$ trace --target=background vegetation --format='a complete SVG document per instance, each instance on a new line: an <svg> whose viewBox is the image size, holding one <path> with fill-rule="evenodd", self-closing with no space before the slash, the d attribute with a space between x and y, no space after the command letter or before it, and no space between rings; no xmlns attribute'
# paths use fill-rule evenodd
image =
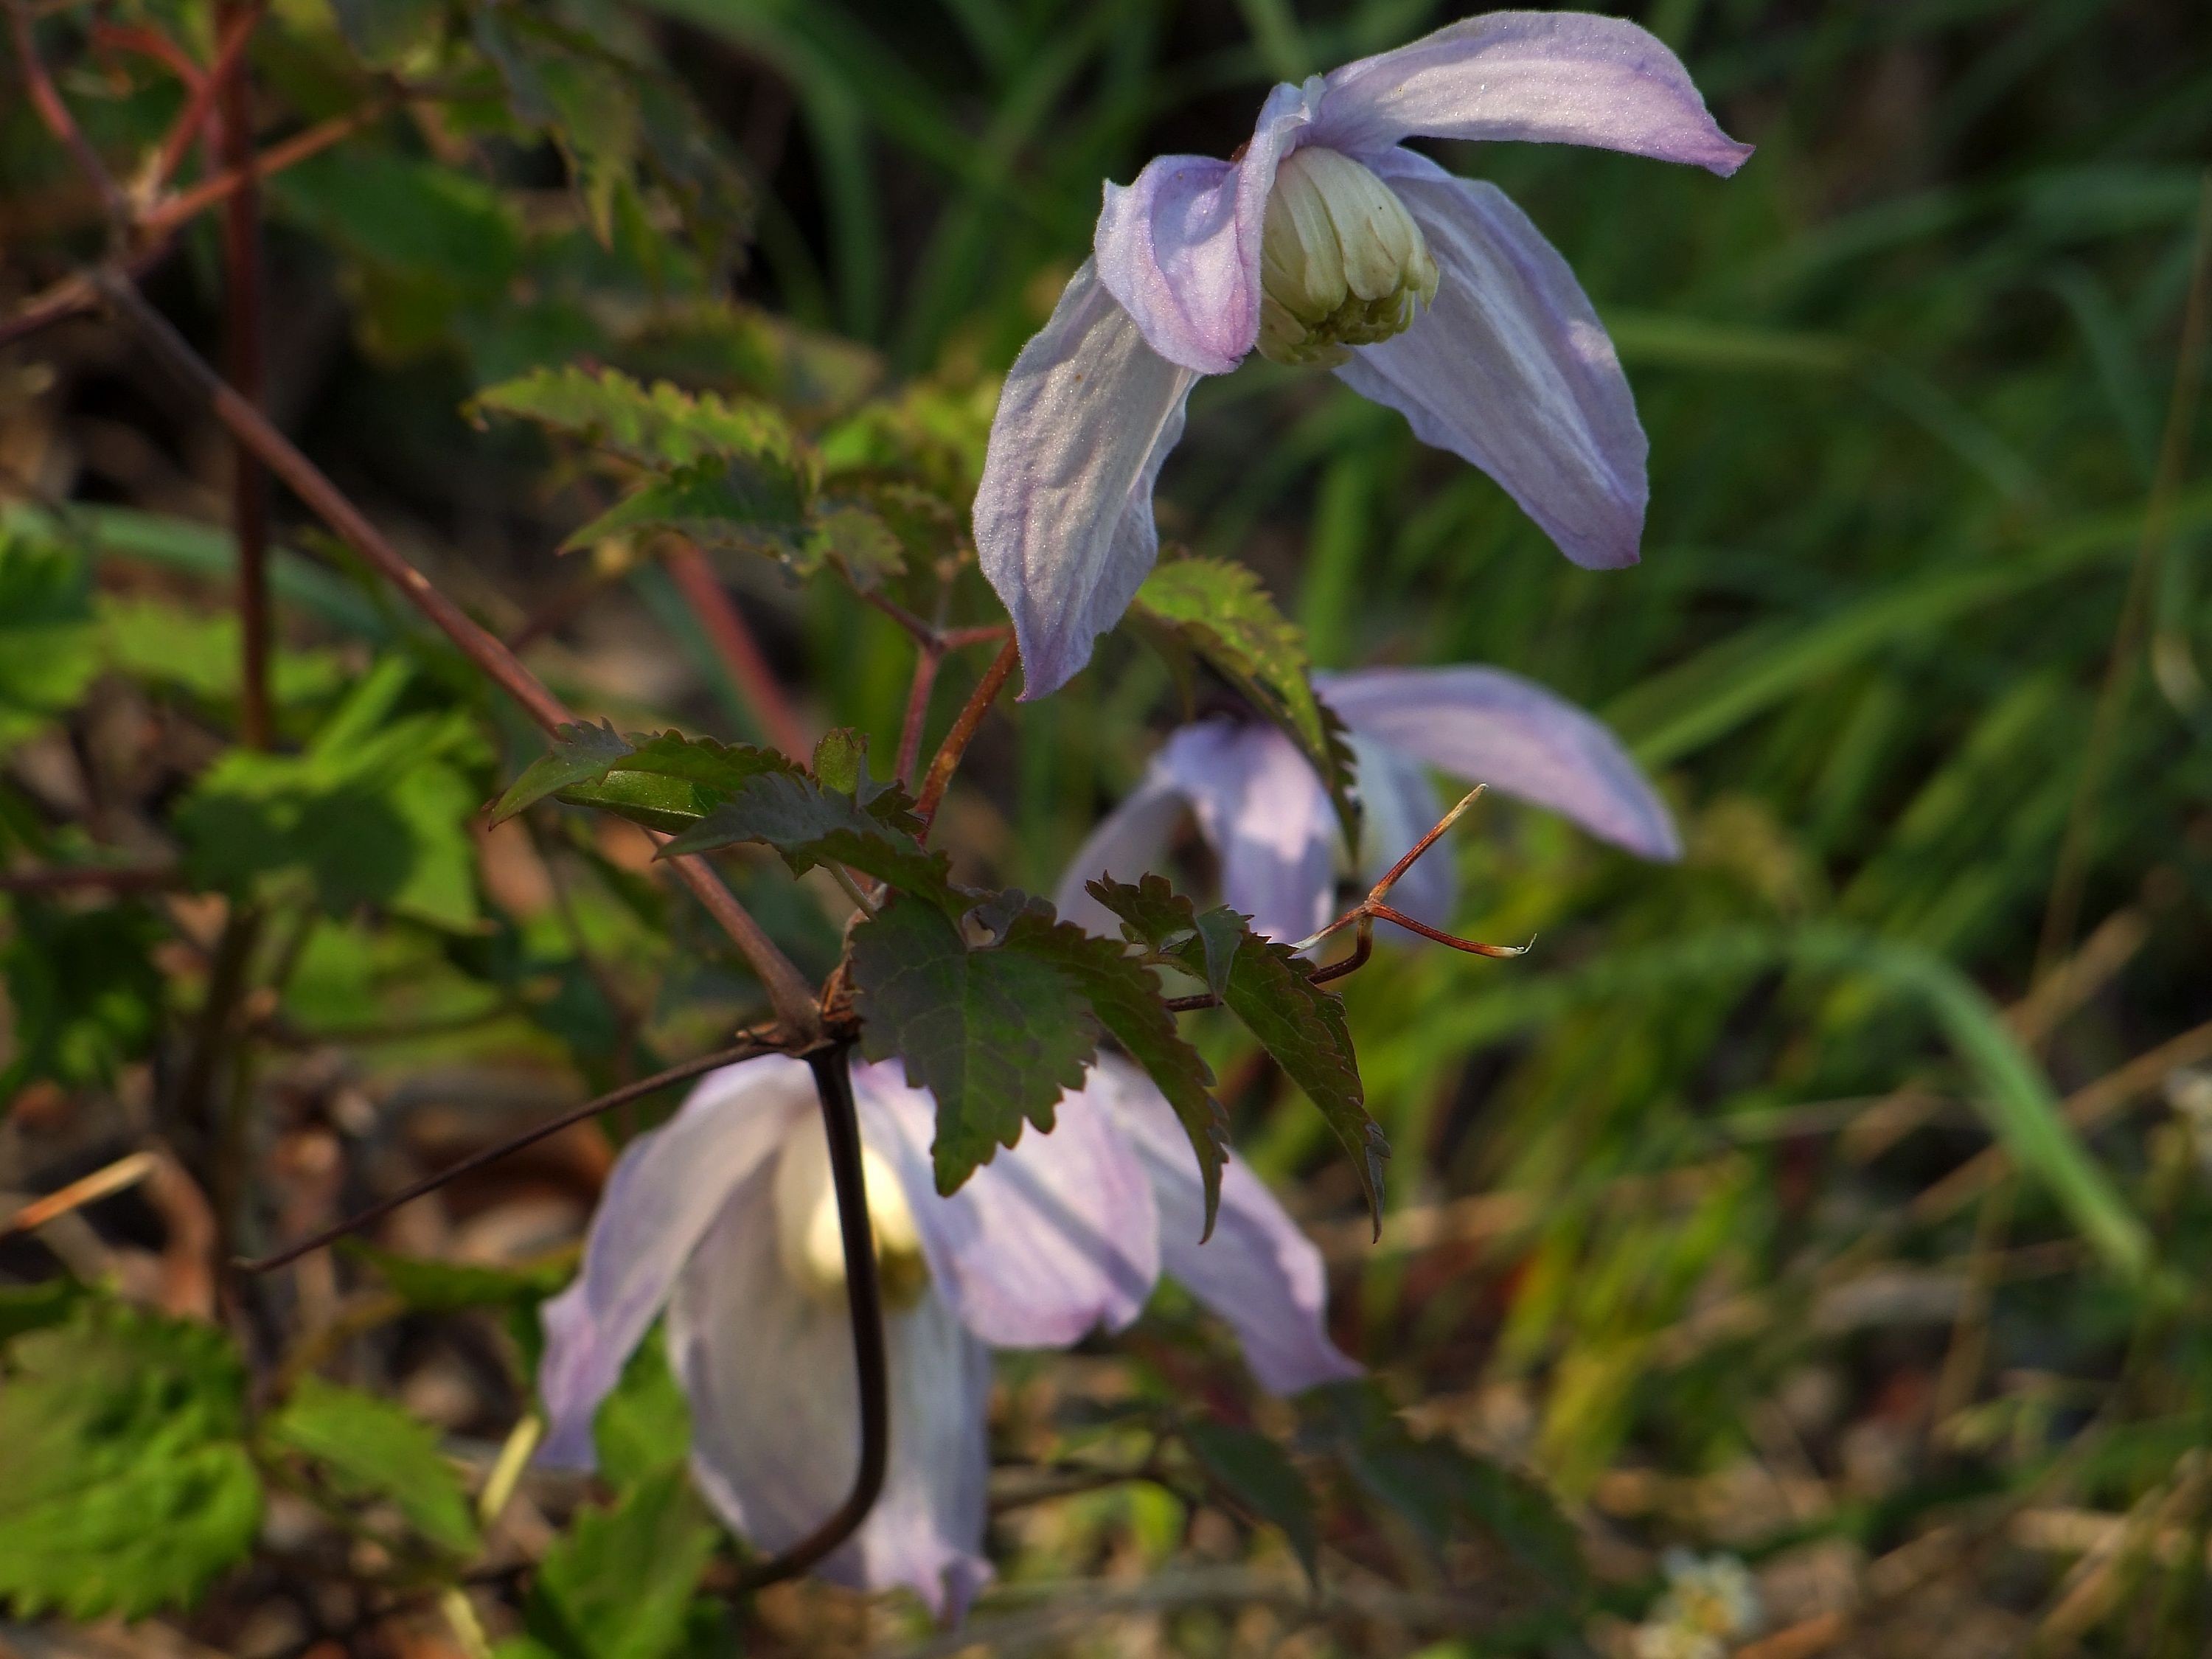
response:
<svg viewBox="0 0 2212 1659"><path fill-rule="evenodd" d="M1663 0L1635 14L1682 52L1727 129L1760 149L1735 180L1565 149L1439 151L1510 190L1565 253L1616 334L1653 444L1644 563L1614 574L1571 568L1493 486L1324 378L1254 366L1201 386L1160 504L1175 540L1255 567L1322 665L1483 660L1522 672L1603 714L1663 785L1688 844L1679 868L1644 866L1543 816L1486 802L1459 836L1466 933L1540 942L1516 963L1395 948L1343 988L1395 1177L1379 1247L1316 1115L1228 1029L1202 1028L1244 1152L1325 1242L1339 1336L1383 1389L1290 1411L1255 1397L1219 1335L1169 1295L1128 1340L1003 1364L999 1588L961 1638L1009 1652L1609 1652L2197 1654L2212 1626L2212 1357L2203 1262L2212 1228L2211 479L2198 402L2212 310L2212 15L2185 0ZM605 1490L532 1475L486 1534L471 1504L527 1399L533 1301L562 1281L620 1115L403 1209L362 1249L222 1294L222 1255L295 1236L546 1111L708 1047L758 995L702 918L638 875L638 846L571 811L485 830L478 811L538 750L534 734L286 497L276 503L274 750L242 750L225 444L124 331L89 316L0 349L0 1600L21 1651L467 1651L489 1638L576 1652L953 1650L911 1607L802 1585L724 1605L732 1548L687 1506L665 1377L633 1379ZM1164 150L1229 151L1266 85L1399 42L1457 12L1417 0L1292 6L1288 0L677 0L537 8L280 0L250 47L263 143L358 121L264 185L271 416L432 574L587 712L760 741L850 725L896 748L912 652L844 586L719 550L769 688L703 625L684 565L625 542L553 551L612 498L611 472L469 401L531 368L585 361L775 402L817 446L941 504L971 488L1000 373L1087 246L1100 185ZM1180 712L1167 672L1119 640L1063 695L997 712L947 808L948 842L981 873L1041 890ZM208 7L147 3L25 7L88 135L128 182L185 97L143 30L213 55ZM11 59L0 112L0 298L21 305L98 250L100 208L35 116ZM145 271L149 294L213 352L222 331L219 220L200 217ZM1698 1649L1667 1550L1747 1563L1761 1618ZM835 957L836 911L764 868L739 872L744 897L810 969ZM16 1206L132 1157L115 1190L33 1226ZM1253 1433L1288 1451L1313 1507L1257 1494ZM933 708L940 731L981 663L953 659ZM970 575L954 621L995 619Z"/></svg>

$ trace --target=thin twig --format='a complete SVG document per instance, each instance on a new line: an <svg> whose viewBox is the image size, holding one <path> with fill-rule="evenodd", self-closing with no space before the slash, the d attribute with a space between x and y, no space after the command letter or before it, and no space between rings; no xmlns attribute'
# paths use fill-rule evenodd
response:
<svg viewBox="0 0 2212 1659"><path fill-rule="evenodd" d="M140 233L151 239L161 238L204 210L237 191L307 160L388 112L399 100L390 95L373 99L355 110L322 122L269 148L244 166L230 169L169 198L150 209L139 222Z"/></svg>
<svg viewBox="0 0 2212 1659"><path fill-rule="evenodd" d="M264 9L264 0L251 0L232 10L225 21L215 58L204 75L189 81L189 96L164 140L154 166L142 187L149 191L159 191L174 175L214 102L231 80ZM224 166L239 166L238 160L226 159Z"/></svg>
<svg viewBox="0 0 2212 1659"><path fill-rule="evenodd" d="M915 808L926 836L952 776L987 713L1018 662L1018 646L1010 637L979 682L933 759Z"/></svg>
<svg viewBox="0 0 2212 1659"><path fill-rule="evenodd" d="M878 1279L866 1197L861 1138L850 1078L850 1045L841 1044L808 1054L821 1107L840 1218L860 1410L860 1440L854 1484L845 1501L829 1519L801 1541L741 1574L738 1587L746 1591L804 1573L842 1546L865 1521L881 1492L888 1467L889 1439L888 1362Z"/></svg>
<svg viewBox="0 0 2212 1659"><path fill-rule="evenodd" d="M69 110L54 83L37 46L33 16L25 0L8 0L16 53L32 106L54 137L70 151L79 169L100 198L106 217L118 230L129 222L131 204Z"/></svg>
<svg viewBox="0 0 2212 1659"><path fill-rule="evenodd" d="M33 1200L0 1221L0 1237L35 1229L89 1204L124 1190L143 1180L155 1169L158 1160L154 1152L140 1152L128 1155L46 1195Z"/></svg>
<svg viewBox="0 0 2212 1659"><path fill-rule="evenodd" d="M308 507L443 633L550 735L573 721L571 712L508 649L441 592L392 546L338 488L257 410L217 375L125 276L104 270L94 276L105 297L148 348L208 402L216 417ZM804 1044L819 1034L820 1018L813 992L794 966L711 869L693 858L670 860L678 874L732 939L757 976L792 1041Z"/></svg>
<svg viewBox="0 0 2212 1659"><path fill-rule="evenodd" d="M727 673L768 739L788 755L803 759L810 751L811 742L744 618L700 548L688 538L672 538L662 562L690 606Z"/></svg>
<svg viewBox="0 0 2212 1659"><path fill-rule="evenodd" d="M894 775L902 787L910 787L926 724L932 694L942 660L942 652L924 642L919 644L902 722Z"/></svg>
<svg viewBox="0 0 2212 1659"><path fill-rule="evenodd" d="M739 1042L627 1085L565 1112L547 1121L447 1166L357 1213L266 1256L234 1264L241 1273L258 1274L276 1269L368 1226L399 1207L458 1178L605 1111L713 1069L748 1060L775 1049L775 1042L750 1036Z"/></svg>

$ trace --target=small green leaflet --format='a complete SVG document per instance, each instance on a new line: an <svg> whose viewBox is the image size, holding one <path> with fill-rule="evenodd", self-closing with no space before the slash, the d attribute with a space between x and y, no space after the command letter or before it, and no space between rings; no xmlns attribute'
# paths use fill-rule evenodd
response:
<svg viewBox="0 0 2212 1659"><path fill-rule="evenodd" d="M690 1483L688 1472L679 1462L640 1479L612 1507L580 1509L568 1534L551 1547L540 1564L525 1610L526 1639L508 1647L519 1652L567 1659L671 1659L685 1651L693 1626L695 1591L717 1541L717 1532Z"/></svg>
<svg viewBox="0 0 2212 1659"><path fill-rule="evenodd" d="M563 544L563 550L589 547L610 538L647 531L672 531L707 547L787 556L796 551L804 530L807 507L805 482L797 473L760 460L714 459L701 461L656 478L573 533Z"/></svg>
<svg viewBox="0 0 2212 1659"><path fill-rule="evenodd" d="M951 884L947 854L923 850L908 826L914 823L905 796L896 789L882 793L866 806L802 775L779 773L760 775L660 850L663 857L712 851L742 842L759 841L776 848L796 874L823 863L839 863L922 899L952 917L964 912L974 900Z"/></svg>
<svg viewBox="0 0 2212 1659"><path fill-rule="evenodd" d="M1201 1418L1183 1424L1180 1435L1208 1479L1234 1508L1252 1519L1276 1526L1286 1535L1312 1583L1318 1587L1318 1528L1312 1492L1288 1455L1275 1441L1262 1433Z"/></svg>
<svg viewBox="0 0 2212 1659"><path fill-rule="evenodd" d="M539 369L479 392L471 404L473 411L508 415L531 420L655 471L675 471L708 460L775 457L787 472L799 470L796 441L781 414L764 403L729 401L710 392L693 395L663 380L647 387L617 370L606 369L594 374L576 366Z"/></svg>
<svg viewBox="0 0 2212 1659"><path fill-rule="evenodd" d="M0 748L29 734L51 716L74 706L99 666L88 573L82 560L68 548L0 530Z"/></svg>
<svg viewBox="0 0 2212 1659"><path fill-rule="evenodd" d="M310 1376L302 1379L289 1401L264 1426L270 1443L305 1457L319 1468L338 1496L355 1502L389 1502L415 1532L447 1553L466 1557L481 1541L471 1506L453 1468L440 1451L434 1433L392 1402Z"/></svg>
<svg viewBox="0 0 2212 1659"><path fill-rule="evenodd" d="M1349 843L1358 844L1358 819L1353 757L1341 724L1314 693L1302 635L1280 612L1249 568L1224 560L1189 557L1161 561L1140 588L1133 610L1152 624L1189 698L1188 653L1203 659L1296 743L1326 781Z"/></svg>
<svg viewBox="0 0 2212 1659"><path fill-rule="evenodd" d="M796 763L774 750L667 733L621 737L608 724L561 726L550 752L532 764L492 808L491 822L501 822L550 795L572 804L601 807L657 830L674 834L690 828L752 779L772 772L797 772Z"/></svg>
<svg viewBox="0 0 2212 1659"><path fill-rule="evenodd" d="M245 1445L245 1372L227 1338L211 1328L138 1312L112 1302L86 1297L66 1321L18 1336L0 1357L0 1595L22 1617L54 1608L79 1620L116 1614L132 1619L193 1600L212 1578L248 1553L259 1527L262 1486Z"/></svg>
<svg viewBox="0 0 2212 1659"><path fill-rule="evenodd" d="M1156 952L1170 951L1195 938L1204 960L1203 978L1214 995L1223 995L1234 958L1248 932L1245 917L1221 905L1200 913L1188 897L1176 893L1164 876L1147 873L1133 886L1106 876L1085 883L1086 892L1122 920L1122 933L1132 942Z"/></svg>

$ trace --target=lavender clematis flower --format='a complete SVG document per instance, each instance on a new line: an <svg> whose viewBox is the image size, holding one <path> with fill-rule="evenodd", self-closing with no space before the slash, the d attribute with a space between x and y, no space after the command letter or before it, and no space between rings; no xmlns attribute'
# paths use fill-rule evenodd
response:
<svg viewBox="0 0 2212 1659"><path fill-rule="evenodd" d="M891 1064L857 1066L854 1078L886 1317L891 1391L890 1465L883 1495L862 1527L819 1571L854 1588L912 1587L939 1616L957 1620L991 1572L981 1552L985 1520L990 1348L1063 1346L1134 1320L1164 1268L1232 1327L1261 1384L1284 1395L1357 1372L1322 1329L1325 1287L1320 1256L1249 1169L1225 1166L1215 1235L1201 1246L1201 1181L1171 1109L1139 1070L1108 1057L1060 1104L1054 1133L1024 1135L949 1199L936 1194L928 1152L934 1108ZM811 1073L800 1061L769 1056L709 1074L668 1125L635 1139L616 1165L591 1226L580 1277L544 1310L548 1344L538 1381L550 1425L542 1457L557 1465L591 1466L592 1418L664 1307L670 1359L692 1406L694 1480L726 1522L764 1550L781 1549L817 1526L848 1492L857 1463L856 1394L835 1195Z"/></svg>
<svg viewBox="0 0 2212 1659"><path fill-rule="evenodd" d="M1316 677L1316 685L1352 733L1365 819L1358 866L1363 879L1374 880L1442 816L1443 805L1425 775L1429 766L1563 813L1600 837L1655 861L1678 859L1680 845L1668 811L1610 731L1590 715L1527 679L1492 667L1463 665L1443 668L1382 668ZM1177 730L1160 750L1139 788L1103 820L1075 855L1054 898L1060 915L1110 937L1116 922L1083 888L1103 871L1130 881L1158 864L1186 810L1220 861L1224 902L1251 917L1255 930L1287 942L1306 937L1334 917L1335 817L1323 783L1304 756L1274 727L1214 717ZM1432 855L1413 865L1393 890L1395 906L1436 927L1448 923L1455 894L1449 859Z"/></svg>
<svg viewBox="0 0 2212 1659"><path fill-rule="evenodd" d="M1092 253L1008 374L973 515L981 565L1015 620L1029 698L1048 694L1073 675L1126 608L1158 554L1150 499L1160 465L1182 434L1186 399L1198 376L1230 373L1254 348L1279 361L1328 365L1360 393L1404 413L1419 438L1463 457L1494 477L1574 562L1597 568L1635 562L1646 500L1646 444L1626 382L1603 327L1562 258L1495 186L1456 178L1401 143L1409 137L1589 144L1732 173L1751 153L1716 125L1683 66L1661 41L1629 21L1589 14L1502 12L1462 21L1407 46L1272 91L1237 158L1157 157L1128 188L1107 184Z"/></svg>

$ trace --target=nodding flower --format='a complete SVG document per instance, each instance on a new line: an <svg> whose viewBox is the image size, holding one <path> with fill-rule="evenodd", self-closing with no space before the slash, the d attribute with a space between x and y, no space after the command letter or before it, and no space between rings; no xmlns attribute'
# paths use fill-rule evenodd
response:
<svg viewBox="0 0 2212 1659"><path fill-rule="evenodd" d="M1362 842L1353 864L1364 882L1381 875L1442 816L1443 805L1426 775L1427 767L1560 812L1595 835L1654 861L1678 859L1681 846L1668 808L1611 732L1589 714L1526 678L1486 665L1378 668L1316 677L1316 689L1350 732L1364 810ZM1083 888L1103 872L1130 881L1159 864L1182 817L1189 815L1219 861L1224 901L1250 917L1255 930L1288 943L1308 937L1335 915L1337 818L1322 781L1303 753L1273 726L1218 715L1178 729L1160 749L1141 785L1102 821L1073 860L1054 900L1060 915L1112 938L1117 923ZM1394 889L1394 905L1433 927L1449 923L1455 895L1450 860L1434 853L1408 868Z"/></svg>
<svg viewBox="0 0 2212 1659"><path fill-rule="evenodd" d="M890 1394L889 1472L864 1524L816 1571L861 1590L909 1586L939 1617L957 1620L992 1571L984 1556L992 1348L1063 1347L1134 1321L1164 1271L1231 1328L1260 1384L1285 1395L1358 1372L1323 1330L1325 1279L1320 1256L1252 1172L1238 1163L1224 1167L1215 1231L1204 1243L1201 1179L1174 1111L1140 1071L1109 1055L1059 1103L1052 1133L1026 1133L947 1198L936 1192L929 1151L935 1115L930 1096L905 1085L895 1061L854 1068L869 1210L884 1296ZM692 1410L692 1479L726 1523L765 1553L803 1539L843 1501L858 1467L857 1391L836 1200L811 1072L799 1060L769 1055L708 1074L668 1124L633 1139L613 1169L590 1227L579 1279L544 1309L547 1344L538 1381L550 1424L541 1459L556 1466L592 1467L594 1416L633 1352L665 1310L668 1357Z"/></svg>
<svg viewBox="0 0 2212 1659"><path fill-rule="evenodd" d="M1718 129L1679 59L1655 37L1628 21L1585 13L1497 12L1448 26L1412 44L1272 91L1234 161L1185 155L1156 157L1127 188L1108 184L1091 252L1008 374L973 513L981 566L1015 620L1029 698L1048 694L1079 672L1132 599L1158 554L1151 497L1160 465L1182 435L1187 397L1198 377L1231 373L1255 349L1271 359L1330 367L1355 391L1404 415L1420 440L1462 457L1494 477L1572 561L1589 567L1621 567L1637 560L1647 497L1646 443L1625 376L1603 326L1563 258L1496 186L1456 177L1401 142L1413 137L1587 144L1733 173L1751 152Z"/></svg>

